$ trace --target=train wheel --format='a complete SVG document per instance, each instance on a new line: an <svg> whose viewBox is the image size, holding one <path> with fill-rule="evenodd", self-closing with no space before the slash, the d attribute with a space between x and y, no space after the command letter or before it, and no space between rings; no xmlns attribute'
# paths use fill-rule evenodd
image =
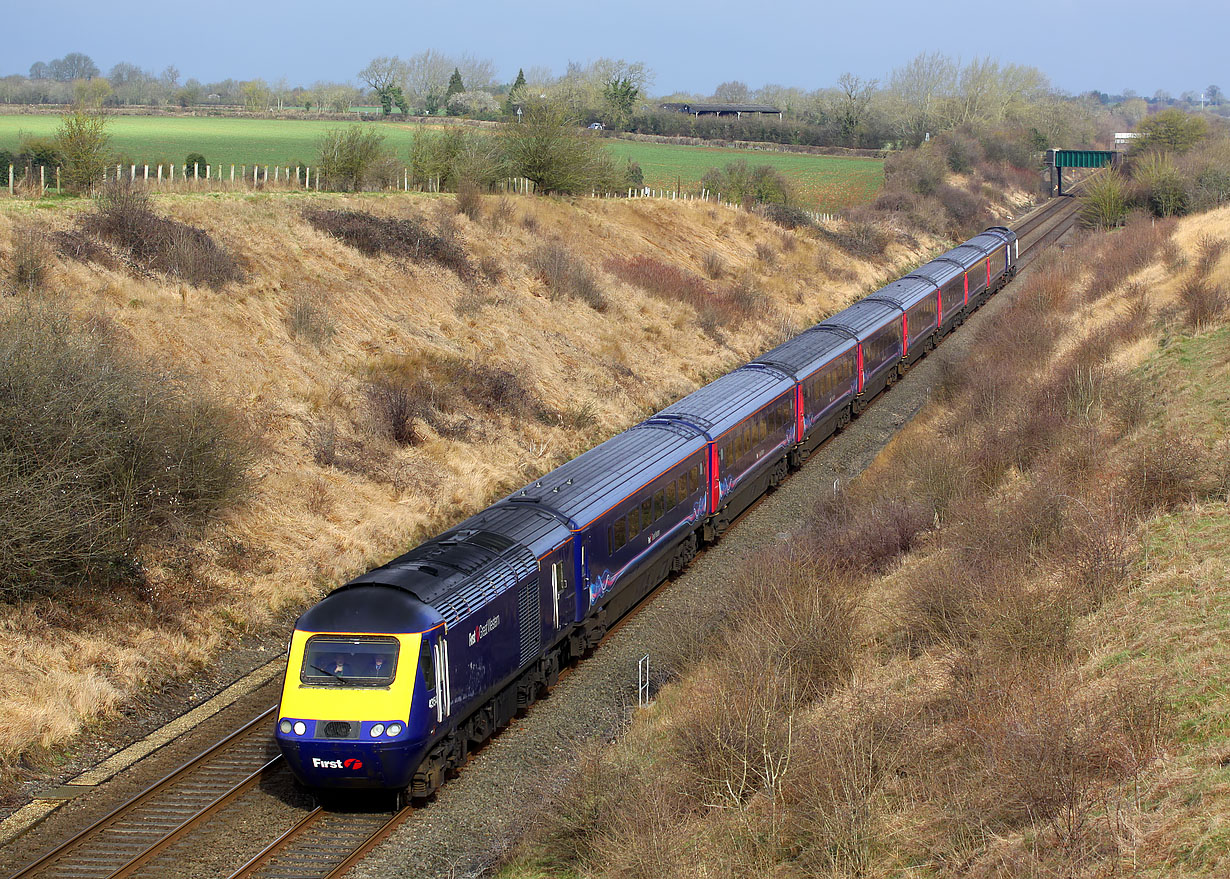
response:
<svg viewBox="0 0 1230 879"><path fill-rule="evenodd" d="M838 414L834 432L840 431L841 430L848 426L851 420L851 414L849 408L843 408Z"/></svg>

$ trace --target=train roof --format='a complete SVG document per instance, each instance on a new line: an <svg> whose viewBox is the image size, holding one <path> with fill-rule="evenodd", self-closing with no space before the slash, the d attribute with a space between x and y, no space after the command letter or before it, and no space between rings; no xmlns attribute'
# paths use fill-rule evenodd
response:
<svg viewBox="0 0 1230 879"><path fill-rule="evenodd" d="M806 378L819 368L841 354L853 348L856 342L847 335L820 326L813 327L755 359L752 363L775 367L800 381Z"/></svg>
<svg viewBox="0 0 1230 879"><path fill-rule="evenodd" d="M902 314L902 310L898 305L864 299L821 322L816 328L829 328L839 331L845 331L852 334L861 341L865 339L874 332Z"/></svg>
<svg viewBox="0 0 1230 879"><path fill-rule="evenodd" d="M495 507L521 507L545 511L572 530L583 528L634 490L658 477L706 446L706 440L700 429L686 424L651 420L635 426L554 470L505 498Z"/></svg>
<svg viewBox="0 0 1230 879"><path fill-rule="evenodd" d="M538 556L567 541L570 532L558 520L543 511L525 508L504 509L489 508L441 535L350 581L342 590L369 584L392 587L411 595L435 610L448 625L454 624L491 598L513 587L524 578L538 574Z"/></svg>
<svg viewBox="0 0 1230 879"><path fill-rule="evenodd" d="M982 239L988 239L992 242L988 245L991 251L1002 245L1016 241L1017 237L1016 233L1011 229L1005 226L993 226L987 228L981 233L970 240L970 243L978 242Z"/></svg>
<svg viewBox="0 0 1230 879"><path fill-rule="evenodd" d="M350 633L397 634L428 631L438 625L442 618L438 612L427 605L411 592L394 586L377 584L366 584L359 586L348 584L331 593L302 614L296 624L297 630L315 633Z"/></svg>
<svg viewBox="0 0 1230 879"><path fill-rule="evenodd" d="M966 269L964 263L949 258L945 255L937 258L920 267L911 273L909 277L922 278L931 281L937 285L941 286L954 278L963 274Z"/></svg>
<svg viewBox="0 0 1230 879"><path fill-rule="evenodd" d="M867 301L880 301L890 303L904 309L908 309L936 292L937 288L936 284L927 278L910 275L889 284L867 297Z"/></svg>
<svg viewBox="0 0 1230 879"><path fill-rule="evenodd" d="M646 424L674 423L690 425L703 432L706 438L714 440L782 394L793 389L794 381L790 374L774 366L752 363L739 368L717 379L657 413Z"/></svg>

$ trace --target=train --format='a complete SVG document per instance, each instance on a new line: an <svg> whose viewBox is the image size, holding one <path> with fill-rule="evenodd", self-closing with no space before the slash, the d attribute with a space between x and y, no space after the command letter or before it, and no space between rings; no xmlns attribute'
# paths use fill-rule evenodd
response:
<svg viewBox="0 0 1230 879"><path fill-rule="evenodd" d="M296 779L311 790L385 789L409 798L427 798L467 757L553 685L563 669L598 644L611 626L668 577L683 570L703 545L718 540L736 517L802 462L1016 274L1020 245L1010 228L994 226L498 501L445 532L340 586L300 616L292 634L274 737Z"/></svg>

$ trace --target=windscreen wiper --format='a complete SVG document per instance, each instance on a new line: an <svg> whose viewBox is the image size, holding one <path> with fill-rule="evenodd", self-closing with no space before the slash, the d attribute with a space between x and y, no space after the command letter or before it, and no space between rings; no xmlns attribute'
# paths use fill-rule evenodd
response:
<svg viewBox="0 0 1230 879"><path fill-rule="evenodd" d="M310 668L331 676L335 678L344 684L349 684L350 682L341 675L337 673L318 666L314 664L309 664Z"/></svg>

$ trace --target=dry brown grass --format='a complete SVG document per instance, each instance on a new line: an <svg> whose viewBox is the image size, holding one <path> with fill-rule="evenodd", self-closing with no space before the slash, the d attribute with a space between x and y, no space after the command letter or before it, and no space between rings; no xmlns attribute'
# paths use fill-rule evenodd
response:
<svg viewBox="0 0 1230 879"><path fill-rule="evenodd" d="M25 656L0 687L0 730L9 731L0 760L6 766L33 742L52 747L145 688L202 663L237 630L260 632L290 606L304 606L330 587L490 503L491 499L625 428L662 404L761 352L787 321L802 326L837 308L878 269L850 262L848 287L787 284L755 259L755 242L778 234L767 221L750 216L742 233L731 228L730 213L682 203L504 199L487 206L500 224L456 223L452 242L489 278L482 289L435 262L370 257L303 220L302 198L189 195L155 199L157 214L205 231L232 248L242 241L246 277L221 291L184 285L160 273L132 275L124 266L80 249L50 255L50 286L77 315L106 315L134 352L200 375L205 385L240 409L248 428L261 437L260 478L248 502L189 551L159 551L144 560L148 593L122 597L114 613L94 620L88 602L79 613L44 615L52 623L33 625L34 608L0 608L0 633ZM634 286L611 287L605 315L574 299L550 300L524 264L524 256L551 239L567 241L571 255L595 267L616 256L643 255L694 272L710 252L742 277L741 296L764 307L723 330L721 346L679 318L680 308ZM400 446L374 422L365 383L383 377L415 382L430 404L413 424L421 441ZM452 197L309 196L314 210L347 211L437 229L439 201L453 214ZM30 219L55 236L77 229L81 208L33 212L27 204L0 207L0 272L11 272L15 229ZM815 265L823 246L803 237L796 248L798 265ZM54 667L63 698L47 699L42 682Z"/></svg>

